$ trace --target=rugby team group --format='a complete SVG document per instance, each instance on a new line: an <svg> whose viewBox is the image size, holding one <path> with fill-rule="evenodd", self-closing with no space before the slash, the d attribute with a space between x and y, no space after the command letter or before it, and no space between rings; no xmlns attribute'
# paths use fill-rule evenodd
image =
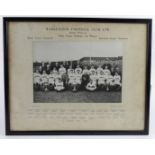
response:
<svg viewBox="0 0 155 155"><path fill-rule="evenodd" d="M65 90L69 90L75 92L82 90L91 91L91 92L96 91L120 91L122 86L122 77L120 73L115 69L112 71L108 65L102 65L96 66L92 65L88 66L81 66L77 64L74 68L71 64L67 69L62 63L58 68L54 67L47 71L44 67L40 66L39 67L34 69L33 78L34 90L37 91L55 91L60 92Z"/></svg>

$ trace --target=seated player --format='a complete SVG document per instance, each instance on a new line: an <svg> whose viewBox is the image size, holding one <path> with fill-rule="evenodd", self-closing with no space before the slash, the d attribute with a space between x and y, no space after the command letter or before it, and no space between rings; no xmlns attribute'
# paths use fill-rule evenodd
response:
<svg viewBox="0 0 155 155"><path fill-rule="evenodd" d="M65 89L64 84L62 80L62 77L60 73L58 71L55 75L55 85L54 89L57 91L61 91Z"/></svg>
<svg viewBox="0 0 155 155"><path fill-rule="evenodd" d="M77 67L75 69L75 74L78 74L76 73L81 74L82 74L82 70L80 66L78 64Z"/></svg>
<svg viewBox="0 0 155 155"><path fill-rule="evenodd" d="M38 91L39 89L40 91L41 79L41 73L40 75L39 70L36 70L36 72L34 72L33 77L34 86L34 90Z"/></svg>
<svg viewBox="0 0 155 155"><path fill-rule="evenodd" d="M96 74L96 68L95 70L94 66L91 66L90 70L89 71L90 75L95 74Z"/></svg>
<svg viewBox="0 0 155 155"><path fill-rule="evenodd" d="M114 80L115 90L120 90L122 85L121 82L121 76L116 72L115 71Z"/></svg>
<svg viewBox="0 0 155 155"><path fill-rule="evenodd" d="M105 80L107 85L107 81L109 77L109 75L111 75L110 69L109 71L107 64L103 70L103 71L105 78ZM109 89L108 87L107 89Z"/></svg>
<svg viewBox="0 0 155 155"><path fill-rule="evenodd" d="M97 88L96 82L94 80L90 80L90 81L86 86L86 90L91 91L95 91Z"/></svg>
<svg viewBox="0 0 155 155"><path fill-rule="evenodd" d="M98 83L98 88L101 90L105 89L106 83L106 79L103 71L101 70L102 71L98 72L98 81L97 85Z"/></svg>
<svg viewBox="0 0 155 155"><path fill-rule="evenodd" d="M61 78L57 78L55 82L55 86L54 89L59 92L64 90L65 88L64 89L64 84Z"/></svg>
<svg viewBox="0 0 155 155"><path fill-rule="evenodd" d="M60 65L59 71L60 75L66 74L66 67L65 69L63 65Z"/></svg>
<svg viewBox="0 0 155 155"><path fill-rule="evenodd" d="M55 81L55 72L54 74L52 70L51 70L49 75L48 76L48 88L49 90L53 90L54 89Z"/></svg>
<svg viewBox="0 0 155 155"><path fill-rule="evenodd" d="M114 81L114 77L110 74L109 76L108 74L108 77L106 81L106 91L113 90L114 90L114 85L115 85Z"/></svg>
<svg viewBox="0 0 155 155"><path fill-rule="evenodd" d="M43 74L41 76L41 90L44 91L48 91L48 75L47 75L45 70L43 70Z"/></svg>
<svg viewBox="0 0 155 155"><path fill-rule="evenodd" d="M83 75L89 75L90 73L87 67L88 66L84 66L84 68L82 72Z"/></svg>
<svg viewBox="0 0 155 155"><path fill-rule="evenodd" d="M71 86L75 78L75 73L73 69L71 72L68 72L68 85Z"/></svg>
<svg viewBox="0 0 155 155"><path fill-rule="evenodd" d="M81 82L82 74L79 74L82 72L78 71L76 72L78 73L74 73L74 72L69 74L69 83L68 81L69 87L70 89L75 92L78 91L81 85Z"/></svg>
<svg viewBox="0 0 155 155"><path fill-rule="evenodd" d="M97 83L98 75L97 77L96 70L95 71L93 70L89 73L91 73L90 76L90 80L91 80L96 83Z"/></svg>

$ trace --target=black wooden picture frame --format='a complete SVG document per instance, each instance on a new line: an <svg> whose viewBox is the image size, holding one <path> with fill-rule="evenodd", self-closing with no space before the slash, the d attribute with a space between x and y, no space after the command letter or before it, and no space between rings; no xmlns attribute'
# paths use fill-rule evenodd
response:
<svg viewBox="0 0 155 155"><path fill-rule="evenodd" d="M72 18L66 17L68 18L60 17L61 18L55 17L5 17L3 19L4 49L4 69L5 89L5 105L6 131L6 135L147 135L149 132L149 117L150 87L151 63L151 43L152 23L152 19L129 19L109 18ZM146 57L146 72L145 77L146 75L145 86L145 107L144 130L139 131L139 130L109 130L85 130L79 131L81 130L75 130L71 131L71 130L66 131L66 130L45 131L12 131L10 127L10 108L9 91L10 87L9 82L9 71L10 67L8 62L9 60L9 46L8 42L9 38L8 31L8 23L10 22L61 22L80 22L105 23L124 23L131 24L129 23L146 24L147 26L147 37L146 44L147 42Z"/></svg>

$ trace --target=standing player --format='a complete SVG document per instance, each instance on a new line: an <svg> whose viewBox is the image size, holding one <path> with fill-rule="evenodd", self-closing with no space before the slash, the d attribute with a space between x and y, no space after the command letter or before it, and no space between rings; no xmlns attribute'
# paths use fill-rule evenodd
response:
<svg viewBox="0 0 155 155"><path fill-rule="evenodd" d="M42 91L48 91L48 75L47 75L45 70L43 70L43 74L41 76L41 87Z"/></svg>
<svg viewBox="0 0 155 155"><path fill-rule="evenodd" d="M34 90L38 91L40 89L41 81L41 73L40 75L39 70L36 70L33 75L34 89Z"/></svg>
<svg viewBox="0 0 155 155"><path fill-rule="evenodd" d="M52 71L54 75L56 75L58 71L57 70L55 66Z"/></svg>

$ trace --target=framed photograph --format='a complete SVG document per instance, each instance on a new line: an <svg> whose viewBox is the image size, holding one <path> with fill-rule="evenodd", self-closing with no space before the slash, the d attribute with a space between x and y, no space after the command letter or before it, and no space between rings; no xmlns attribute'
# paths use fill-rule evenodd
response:
<svg viewBox="0 0 155 155"><path fill-rule="evenodd" d="M20 17L4 17L4 49L5 83L5 98L6 120L6 135L145 135L149 133L149 106L150 84L151 36L151 29L152 19L131 19L87 18L74 18Z"/></svg>

